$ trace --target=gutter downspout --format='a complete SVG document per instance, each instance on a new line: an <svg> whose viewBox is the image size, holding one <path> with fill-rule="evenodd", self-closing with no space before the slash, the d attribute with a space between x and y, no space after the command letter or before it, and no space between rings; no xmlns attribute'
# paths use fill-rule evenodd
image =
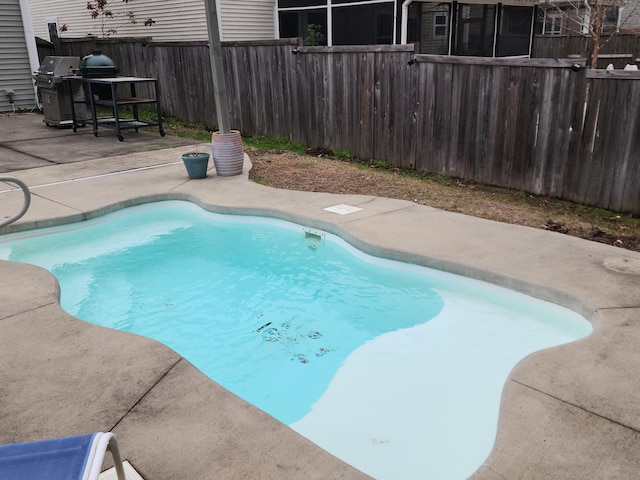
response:
<svg viewBox="0 0 640 480"><path fill-rule="evenodd" d="M37 49L33 27L33 23L28 0L19 0L19 3L22 20L26 46L27 48L30 67L32 73L37 72L40 64ZM32 82L34 91L34 102L37 107L37 90L35 84L32 78Z"/></svg>
<svg viewBox="0 0 640 480"><path fill-rule="evenodd" d="M216 4L216 16L219 28L218 29L219 34L220 42L224 41L223 23L222 16L221 8L220 4L220 0L215 0Z"/></svg>
<svg viewBox="0 0 640 480"><path fill-rule="evenodd" d="M393 39L392 44L395 45L397 44L397 6L398 6L397 2L394 2L393 15Z"/></svg>
<svg viewBox="0 0 640 480"><path fill-rule="evenodd" d="M457 24L458 12L458 2L454 0L450 5L450 9L449 32L449 36L448 55L451 56L453 50L454 32L454 28Z"/></svg>
<svg viewBox="0 0 640 480"><path fill-rule="evenodd" d="M498 37L498 33L499 25L501 21L502 11L502 3L498 3L496 6L494 22L494 33L492 53L492 57L496 59L497 47Z"/></svg>
<svg viewBox="0 0 640 480"><path fill-rule="evenodd" d="M408 9L413 0L405 0L402 6L401 29L401 44L406 46L407 42L408 14Z"/></svg>
<svg viewBox="0 0 640 480"><path fill-rule="evenodd" d="M331 47L333 44L333 32L332 11L332 4L331 0L327 0L327 46Z"/></svg>
<svg viewBox="0 0 640 480"><path fill-rule="evenodd" d="M276 1L273 8L274 24L274 38L276 39L280 39L279 28L279 12L277 2L277 0Z"/></svg>
<svg viewBox="0 0 640 480"><path fill-rule="evenodd" d="M534 5L532 10L532 16L530 30L529 52L529 58L533 57L532 56L534 38L535 20L537 15L538 7L537 5Z"/></svg>

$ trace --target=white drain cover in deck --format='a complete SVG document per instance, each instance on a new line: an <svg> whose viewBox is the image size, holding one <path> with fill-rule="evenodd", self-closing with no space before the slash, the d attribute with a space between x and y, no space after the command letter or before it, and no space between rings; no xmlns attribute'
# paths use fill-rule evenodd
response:
<svg viewBox="0 0 640 480"><path fill-rule="evenodd" d="M323 210L342 215L352 214L363 209L361 208L345 204L337 205L325 208Z"/></svg>

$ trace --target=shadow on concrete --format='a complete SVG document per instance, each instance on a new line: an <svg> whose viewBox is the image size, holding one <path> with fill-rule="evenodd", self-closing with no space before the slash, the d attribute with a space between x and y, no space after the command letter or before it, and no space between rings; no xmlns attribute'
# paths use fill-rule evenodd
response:
<svg viewBox="0 0 640 480"><path fill-rule="evenodd" d="M98 129L98 137L94 136L91 125L79 129L75 132L69 127L48 127L43 121L43 116L40 112L23 114L0 114L0 173L109 157L196 144L201 142L194 140L172 136L161 137L157 127L146 127L138 131L128 130L123 133L125 141L119 142L114 129Z"/></svg>

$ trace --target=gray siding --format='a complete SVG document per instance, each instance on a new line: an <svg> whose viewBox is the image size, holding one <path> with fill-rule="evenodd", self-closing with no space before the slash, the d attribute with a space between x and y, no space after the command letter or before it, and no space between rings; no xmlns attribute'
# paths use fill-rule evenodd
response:
<svg viewBox="0 0 640 480"><path fill-rule="evenodd" d="M14 90L15 109L32 109L35 105L35 97L27 48L21 14L19 0L0 0L0 111L11 111L12 107L6 94L5 90Z"/></svg>

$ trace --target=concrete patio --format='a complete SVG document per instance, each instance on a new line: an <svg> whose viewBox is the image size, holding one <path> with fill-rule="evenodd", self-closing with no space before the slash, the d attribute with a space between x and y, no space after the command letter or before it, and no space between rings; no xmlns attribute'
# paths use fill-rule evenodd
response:
<svg viewBox="0 0 640 480"><path fill-rule="evenodd" d="M249 158L241 177L217 177L212 167L206 180L188 180L179 154L194 149L192 142L149 134L147 138L126 135L123 143L110 136L48 129L35 121L0 115L0 169L26 182L32 189L32 205L24 219L0 230L0 234L87 220L127 206L165 199L188 200L214 212L256 214L283 219L337 234L365 252L424 265L484 280L566 306L584 315L594 325L594 333L581 341L531 354L512 371L504 389L497 440L491 455L471 478L477 479L636 479L640 465L640 254L555 233L463 216L403 201L376 197L285 191L258 185L248 180ZM58 305L59 289L54 276L39 268L0 260L0 444L111 430L118 438L122 454L146 480L201 479L348 479L369 478L214 383L173 351L149 339L88 324L66 314ZM0 217L17 212L23 196L10 185L0 183ZM344 217L322 210L342 202L364 209ZM149 149L152 142L166 143Z"/></svg>

